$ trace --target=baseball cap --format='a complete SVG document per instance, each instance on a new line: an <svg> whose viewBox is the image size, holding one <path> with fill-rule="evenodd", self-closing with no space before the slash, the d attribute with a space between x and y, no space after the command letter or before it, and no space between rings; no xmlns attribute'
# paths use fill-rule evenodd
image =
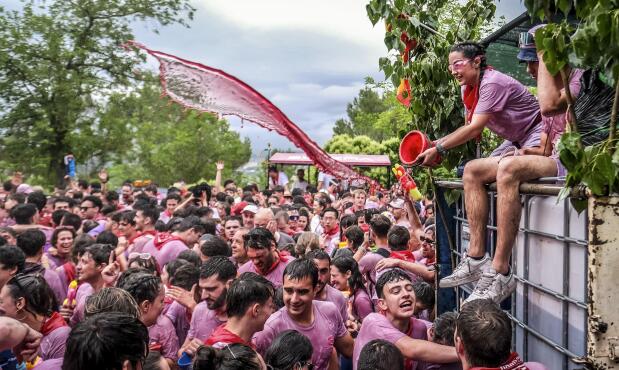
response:
<svg viewBox="0 0 619 370"><path fill-rule="evenodd" d="M249 203L251 204L247 204L243 209L242 212L250 212L255 214L258 212L258 208L256 205Z"/></svg>
<svg viewBox="0 0 619 370"><path fill-rule="evenodd" d="M538 61L534 37L537 30L547 25L545 24L540 24L533 27L526 32L521 32L519 36L519 52L517 56L520 62L534 62Z"/></svg>

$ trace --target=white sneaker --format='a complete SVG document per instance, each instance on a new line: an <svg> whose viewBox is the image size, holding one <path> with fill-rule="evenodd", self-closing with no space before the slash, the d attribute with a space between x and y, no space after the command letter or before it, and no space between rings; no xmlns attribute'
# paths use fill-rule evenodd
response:
<svg viewBox="0 0 619 370"><path fill-rule="evenodd" d="M491 263L490 259L486 254L482 260L477 260L465 255L452 273L452 274L441 279L439 283L439 288L450 288L479 280L486 269L490 267Z"/></svg>
<svg viewBox="0 0 619 370"><path fill-rule="evenodd" d="M488 271L484 272L481 278L478 282L474 290L469 297L465 300L464 304L477 299L490 299L498 304L511 295L515 291L517 282L512 273L507 276L496 272L494 269L489 269Z"/></svg>

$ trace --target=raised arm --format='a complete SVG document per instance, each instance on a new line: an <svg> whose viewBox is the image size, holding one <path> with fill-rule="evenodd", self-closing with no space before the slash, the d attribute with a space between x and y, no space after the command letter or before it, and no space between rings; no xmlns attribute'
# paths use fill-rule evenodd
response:
<svg viewBox="0 0 619 370"><path fill-rule="evenodd" d="M396 347L401 351L404 357L412 359L416 361L421 361L433 363L451 363L459 361L455 347L441 345L424 340L413 339L407 336L404 336L395 343Z"/></svg>
<svg viewBox="0 0 619 370"><path fill-rule="evenodd" d="M565 89L559 73L553 77L546 67L541 53L538 53L539 67L538 65L537 91L541 113L545 116L550 116L565 112L567 105L567 99Z"/></svg>

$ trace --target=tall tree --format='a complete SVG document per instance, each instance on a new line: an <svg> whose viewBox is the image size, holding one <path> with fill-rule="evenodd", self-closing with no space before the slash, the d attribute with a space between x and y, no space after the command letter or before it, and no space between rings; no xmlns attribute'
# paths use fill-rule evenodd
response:
<svg viewBox="0 0 619 370"><path fill-rule="evenodd" d="M72 151L78 159L86 159L101 155L100 162L116 151L126 150L130 135L119 135L110 140L109 134L119 133L117 129L97 120L97 113L109 92L127 87L135 77L133 70L144 58L134 54L129 54L120 46L133 38L130 21L140 20L159 25L179 24L187 25L186 20L192 19L194 10L187 0L116 0L104 1L82 0L26 0L21 11L7 11L0 9L0 112L0 156L8 166L31 170L36 174L60 181L64 174L62 160L67 151Z"/></svg>

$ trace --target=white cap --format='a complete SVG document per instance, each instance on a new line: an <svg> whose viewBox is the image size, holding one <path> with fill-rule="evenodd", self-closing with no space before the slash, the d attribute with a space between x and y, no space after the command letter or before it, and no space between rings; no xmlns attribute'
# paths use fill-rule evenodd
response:
<svg viewBox="0 0 619 370"><path fill-rule="evenodd" d="M258 207L255 205L250 203L243 208L242 212L250 212L256 214L258 211Z"/></svg>

